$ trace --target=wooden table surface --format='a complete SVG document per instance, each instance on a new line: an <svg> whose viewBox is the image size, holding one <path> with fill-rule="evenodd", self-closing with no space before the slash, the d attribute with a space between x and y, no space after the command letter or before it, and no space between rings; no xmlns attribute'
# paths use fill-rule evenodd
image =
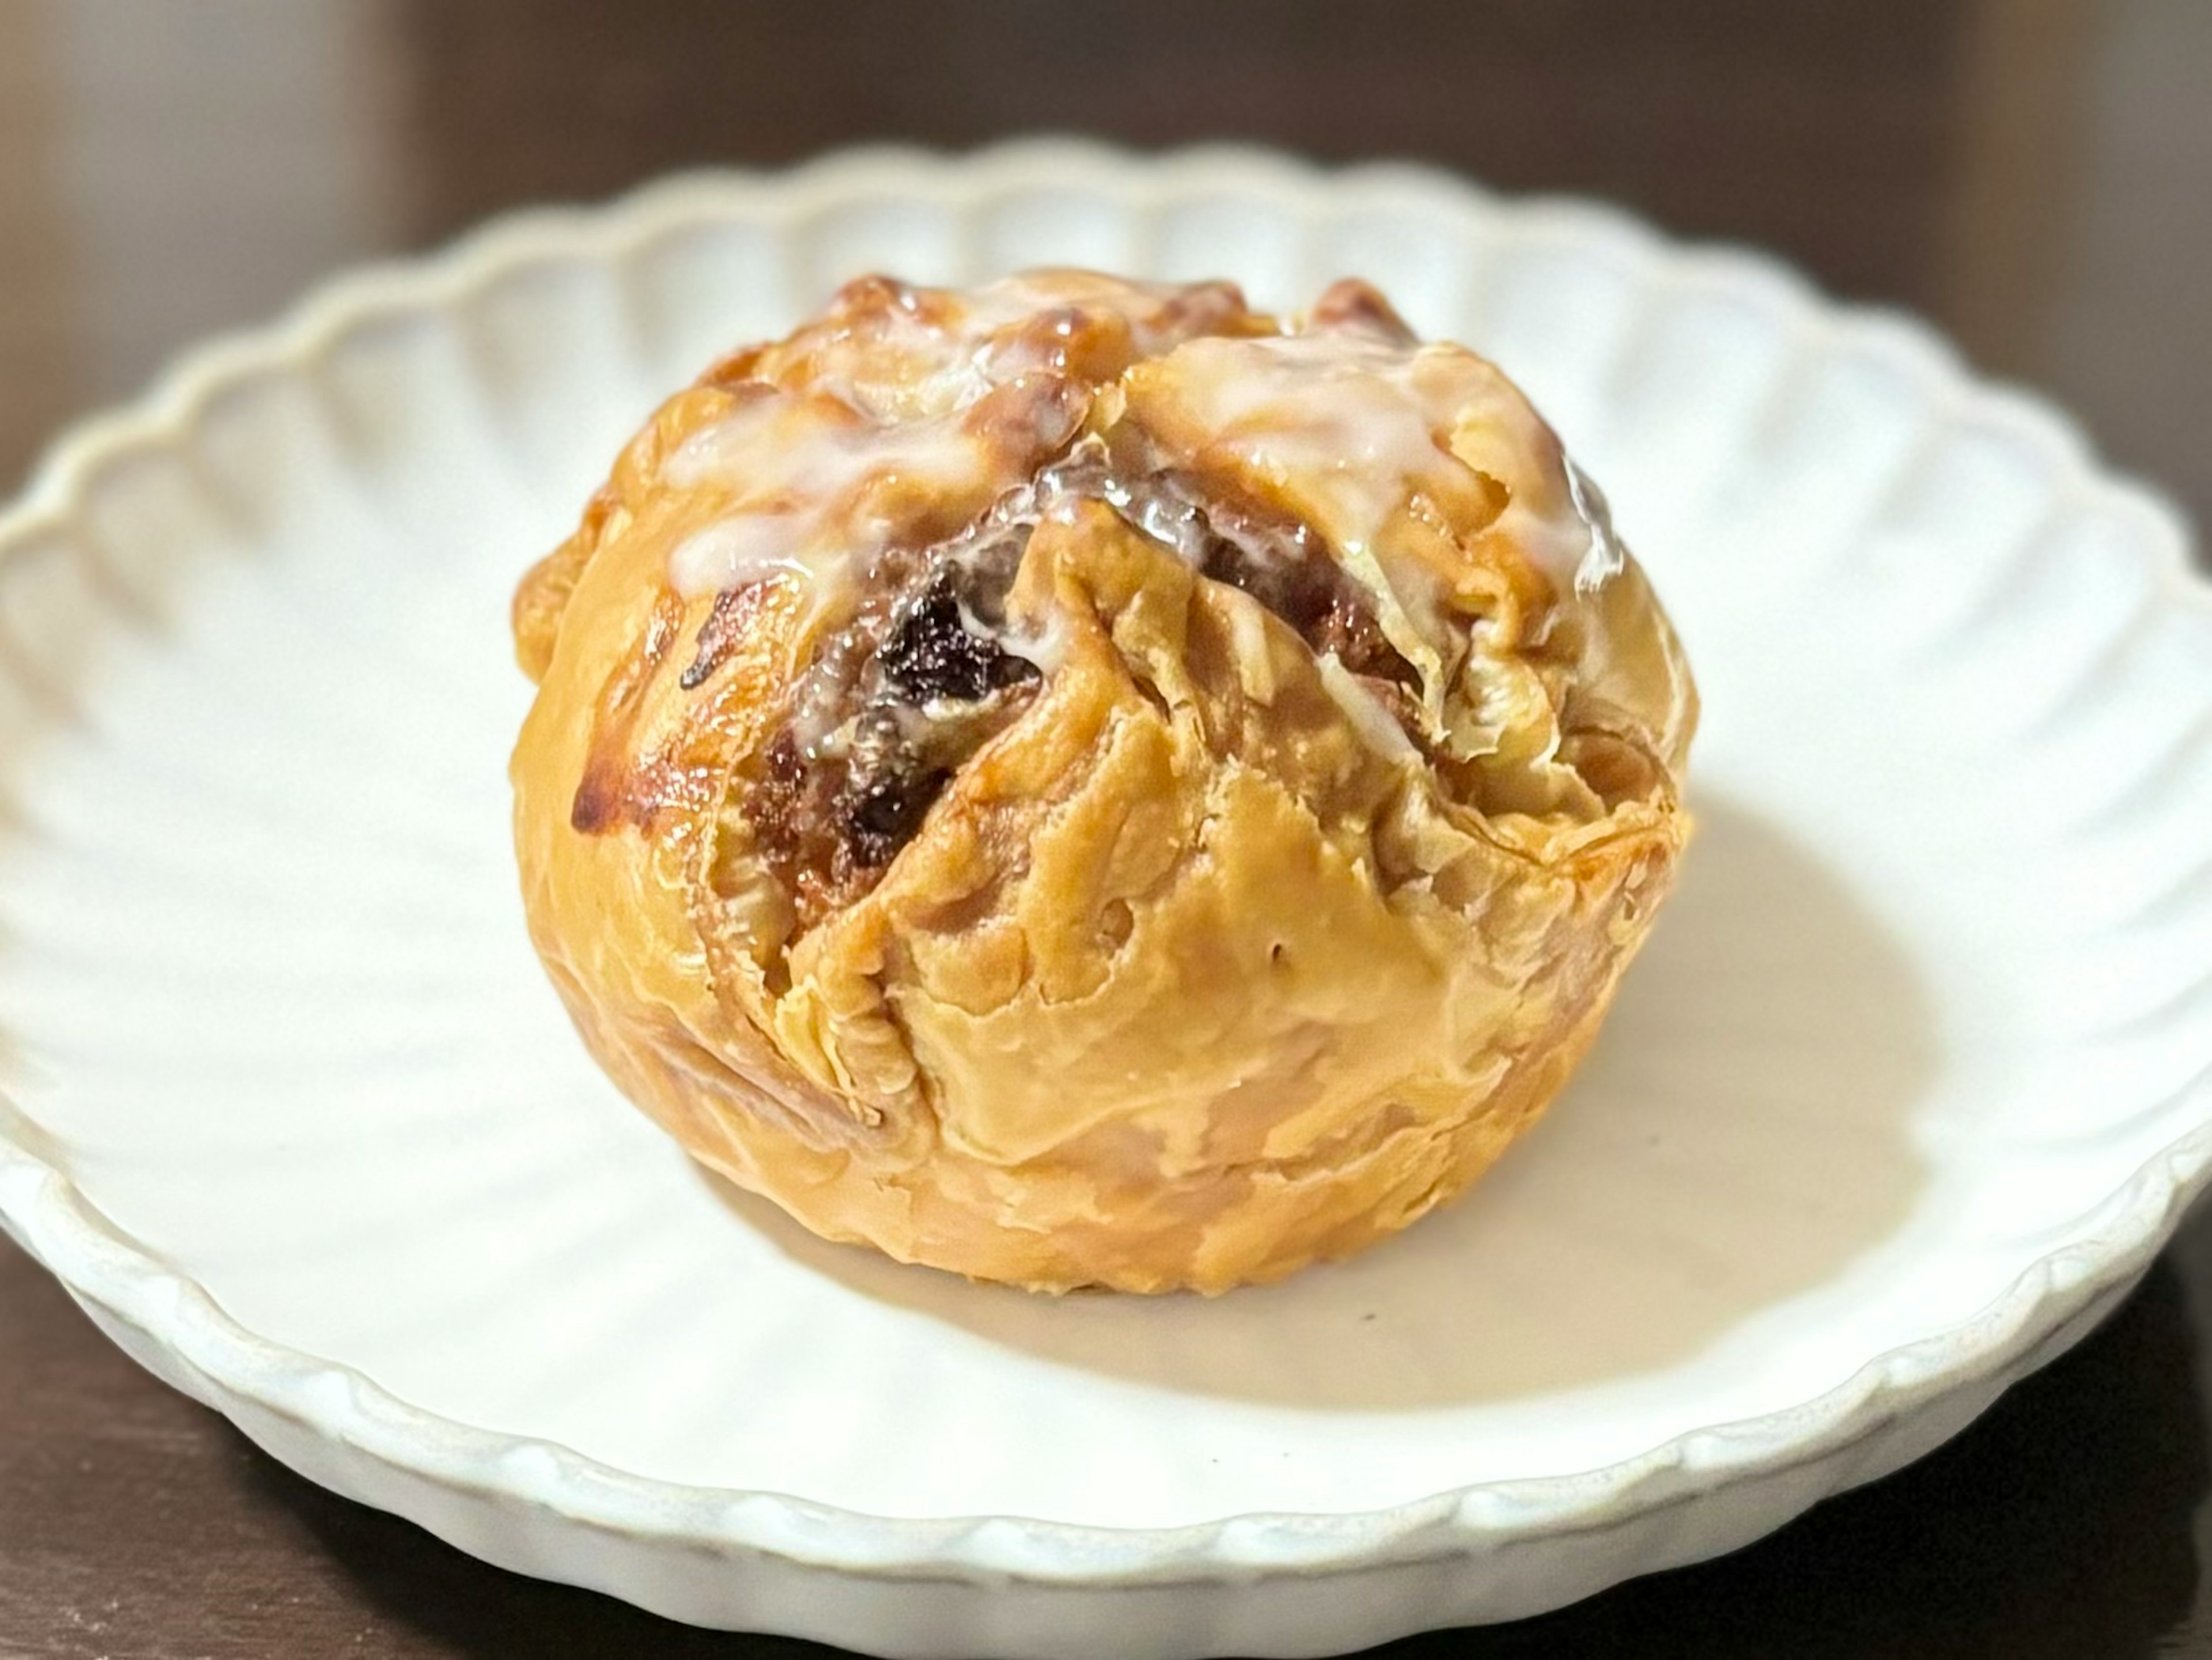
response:
<svg viewBox="0 0 2212 1660"><path fill-rule="evenodd" d="M1862 0L1862 3L722 3L718 0L0 0L0 488L10 486L64 420L138 388L163 357L207 330L262 318L319 275L367 254L422 246L518 202L598 197L678 165L777 162L862 138L963 145L1024 130L1084 131L1146 145L1243 137L1325 157L1420 156L1509 189L1610 197L1681 233L1769 246L1847 297L1904 304L1934 317L1983 368L2042 386L2076 410L2106 453L2212 520L2212 6L2199 0ZM1539 1622L1410 1640L1403 1651L1479 1655L2115 1657L2212 1653L2208 1593L2212 1221L2197 1220L2108 1324L1930 1459L1729 1560L1632 1584ZM685 1631L596 1596L507 1576L299 1480L113 1352L34 1264L0 1241L0 1657L764 1655L808 1645Z"/></svg>

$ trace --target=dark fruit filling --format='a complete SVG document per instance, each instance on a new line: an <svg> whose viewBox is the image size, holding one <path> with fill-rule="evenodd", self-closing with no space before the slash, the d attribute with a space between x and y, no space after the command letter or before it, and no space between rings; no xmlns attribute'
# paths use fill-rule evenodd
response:
<svg viewBox="0 0 2212 1660"><path fill-rule="evenodd" d="M786 723L767 748L745 806L759 848L793 897L800 928L867 891L915 832L956 769L1024 708L1041 678L1037 667L1004 645L1004 599L1028 540L1030 526L986 521L963 537L937 549L890 553L878 565L851 620L828 640L794 688Z"/></svg>
<svg viewBox="0 0 2212 1660"><path fill-rule="evenodd" d="M1164 471L1117 477L1094 449L1054 465L959 537L932 549L893 550L877 562L848 621L826 639L791 691L782 725L755 763L743 804L759 850L792 897L799 932L868 892L914 835L958 767L1026 708L1042 678L1006 624L1005 601L1036 520L1048 503L1073 496L1102 501L1210 579L1242 589L1297 631L1316 654L1331 654L1382 691L1385 706L1410 723L1418 675L1385 638L1364 593L1299 524L1251 507L1203 496L1192 480ZM702 635L701 661L720 647Z"/></svg>
<svg viewBox="0 0 2212 1660"><path fill-rule="evenodd" d="M963 620L960 586L951 568L940 568L899 615L876 660L885 690L915 706L939 700L980 702L991 693L1036 677L1035 666L1006 651L996 641L970 631Z"/></svg>

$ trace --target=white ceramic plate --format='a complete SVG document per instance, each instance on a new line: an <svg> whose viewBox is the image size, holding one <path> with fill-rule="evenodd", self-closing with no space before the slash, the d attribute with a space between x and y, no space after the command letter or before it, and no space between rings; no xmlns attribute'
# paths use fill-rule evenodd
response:
<svg viewBox="0 0 2212 1660"><path fill-rule="evenodd" d="M2107 1309L2148 1262L2212 1152L2212 614L2171 512L2097 471L2063 418L1972 380L1916 325L1831 306L1763 259L1677 247L1601 209L1494 201L1453 180L1397 168L1326 174L1241 152L1146 160L1033 144L957 161L869 153L777 178L687 178L596 211L523 216L436 258L346 281L278 327L197 355L144 402L68 440L0 533L0 1216L131 1353L306 1474L513 1568L599 1587L688 1620L805 1633L896 1655L1326 1653L1436 1624L1515 1617L1735 1545L1933 1446ZM842 278L872 267L953 281L1046 260L1243 280L1256 300L1291 306L1344 271L1376 278L1423 329L1467 339L1521 377L1600 479L1682 626L1707 697L1688 875L1569 1098L1468 1201L1360 1260L1222 1300L1034 1299L822 1244L693 1170L592 1068L528 952L510 870L503 762L527 694L507 655L506 600L657 398L732 344L782 331Z"/></svg>

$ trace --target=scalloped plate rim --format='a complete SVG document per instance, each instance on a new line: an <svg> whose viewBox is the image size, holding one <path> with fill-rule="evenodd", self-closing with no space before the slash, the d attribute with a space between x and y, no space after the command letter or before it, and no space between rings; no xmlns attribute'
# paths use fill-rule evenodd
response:
<svg viewBox="0 0 2212 1660"><path fill-rule="evenodd" d="M1733 1481L1785 1474L1866 1439L1925 1402L2002 1374L2096 1301L2142 1274L2185 1207L2212 1182L2212 1122L2201 1122L2079 1213L2073 1227L1972 1318L1872 1357L1831 1389L1793 1407L1687 1431L1637 1456L1590 1470L1458 1487L1384 1509L1345 1513L1252 1512L1172 1528L1114 1528L1013 1515L886 1518L772 1491L694 1487L633 1475L554 1443L464 1424L411 1405L356 1370L258 1335L232 1318L198 1281L131 1240L38 1146L49 1138L0 1095L0 1225L71 1292L168 1353L223 1394L434 1484L546 1508L592 1528L766 1554L860 1578L1097 1588L1213 1582L1269 1572L1315 1574L1445 1559L1514 1541L1606 1529ZM2148 526L2129 556L2153 568L2162 602L2212 611L2212 585L2191 568L2187 520L2160 490L2104 466L2075 418L2033 390L1976 376L1940 331L1902 309L1838 301L1776 257L1728 243L1678 241L1622 209L1570 196L1504 197L1427 163L1382 161L1331 167L1248 144L1212 144L1147 154L1073 138L1043 137L956 153L883 144L840 150L787 170L708 168L670 174L599 205L532 206L500 216L430 252L359 266L321 283L271 323L223 334L176 357L138 399L76 422L54 441L0 520L0 581L27 546L65 530L102 467L133 453L183 443L208 403L242 381L305 372L351 331L455 301L534 264L605 256L737 210L786 222L887 182L948 201L1027 184L1091 186L1125 202L1207 188L1288 198L1388 185L1459 216L1510 220L1512 235L1549 235L1789 307L1795 325L1880 351L1936 390L1948 423L1979 417L2089 495ZM2178 1099L2200 1098L2212 1121L2212 1078L2199 1077ZM550 1462L553 1484L524 1478L525 1462Z"/></svg>

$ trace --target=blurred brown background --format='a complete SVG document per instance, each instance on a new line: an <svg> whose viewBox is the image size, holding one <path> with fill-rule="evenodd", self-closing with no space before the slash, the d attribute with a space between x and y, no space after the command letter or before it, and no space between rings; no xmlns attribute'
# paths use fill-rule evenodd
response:
<svg viewBox="0 0 2212 1660"><path fill-rule="evenodd" d="M1079 131L1150 147L1219 137L1266 141L1320 158L1419 157L1504 188L1608 197L1678 234L1765 246L1844 296L1928 313L1984 369L2039 386L2076 410L2107 454L2212 517L2212 4L2204 0L1737 0L1695 4L1199 2L743 4L715 0L0 0L0 489L11 489L60 423L137 389L166 356L208 331L264 319L321 274L361 257L431 245L488 213L526 201L598 198L676 166L777 163L858 140L964 146L1015 131ZM2209 1656L2205 1332L2212 1329L2212 1225L2197 1223L2114 1323L1936 1458L1729 1561L1632 1586L1534 1625L1403 1645L1484 1655ZM211 1417L137 1375L14 1249L0 1243L0 1657L718 1655L804 1646L684 1633L595 1597L512 1579L291 1478Z"/></svg>
<svg viewBox="0 0 2212 1660"><path fill-rule="evenodd" d="M719 161L776 164L851 141L899 139L960 147L1024 129L1091 131L1148 146L1242 137L1323 157L1420 156L1511 191L1569 191L1614 198L1680 234L1741 240L1778 251L1845 297L1902 304L1933 316L1988 370L2039 385L2081 412L2110 455L2212 511L2212 445L2203 405L2212 355L2212 7L2192 0L1885 0L1647 5L1545 0L1497 4L1139 0L1133 3L740 3L715 0L0 0L0 476L14 478L58 422L138 386L167 352L210 329L262 319L325 271L363 254L421 246L518 201L599 198L668 168Z"/></svg>

